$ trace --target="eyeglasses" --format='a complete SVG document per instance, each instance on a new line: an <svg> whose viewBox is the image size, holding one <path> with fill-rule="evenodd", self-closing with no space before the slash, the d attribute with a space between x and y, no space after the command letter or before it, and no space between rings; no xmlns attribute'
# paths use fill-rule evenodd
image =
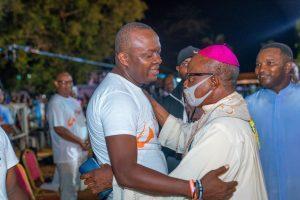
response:
<svg viewBox="0 0 300 200"><path fill-rule="evenodd" d="M187 78L193 76L200 76L211 75L215 75L212 73L187 73Z"/></svg>
<svg viewBox="0 0 300 200"><path fill-rule="evenodd" d="M73 85L73 81L69 81L59 80L57 82L63 85Z"/></svg>

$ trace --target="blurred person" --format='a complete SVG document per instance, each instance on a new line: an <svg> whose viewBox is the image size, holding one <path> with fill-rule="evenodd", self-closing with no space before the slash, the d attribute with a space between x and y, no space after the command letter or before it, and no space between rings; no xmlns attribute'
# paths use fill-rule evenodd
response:
<svg viewBox="0 0 300 200"><path fill-rule="evenodd" d="M164 80L164 96L168 96L174 89L175 88L174 77L172 74L169 74Z"/></svg>
<svg viewBox="0 0 300 200"><path fill-rule="evenodd" d="M26 200L29 198L26 194L20 187L17 180L17 176L15 172L15 167L18 163L19 162L17 158L10 142L6 134L2 128L0 128L0 199L3 200Z"/></svg>
<svg viewBox="0 0 300 200"><path fill-rule="evenodd" d="M300 82L299 81L299 69L298 65L294 62L292 64L293 70L292 68L291 82L296 83Z"/></svg>
<svg viewBox="0 0 300 200"><path fill-rule="evenodd" d="M14 132L14 127L13 129L14 122L11 111L10 111L8 107L4 105L4 99L5 101L4 93L0 88L0 124L3 129L4 129L6 133L13 134Z"/></svg>
<svg viewBox="0 0 300 200"><path fill-rule="evenodd" d="M184 196L190 198L197 194L191 187L196 186L189 176L178 178L179 174L173 174L173 177L167 175L167 169L166 162L157 137L158 129L158 125L150 103L140 87L144 84L148 84L156 80L161 62L160 52L161 50L159 38L152 28L144 24L135 22L124 25L117 34L115 42L115 51L116 67L106 77L98 87L92 96L87 109L87 119L92 148L99 163L110 164L114 173L113 188L113 199L137 199L141 195L138 191L154 195L175 196ZM207 199L222 199L230 197L235 190L236 182L224 183L217 177L226 171L226 167L222 167L217 170L207 173L207 175L200 177L204 187L204 196ZM93 171L82 176L86 183L94 192L98 192L104 189L97 181L103 179L102 170L109 168L108 164L107 166ZM143 196L140 199L148 198Z"/></svg>
<svg viewBox="0 0 300 200"><path fill-rule="evenodd" d="M273 42L265 45L260 50L256 59L256 67L255 71L262 88L255 93L247 97L248 108L252 117L255 122L260 138L261 149L260 154L265 177L268 194L270 199L275 200L289 200L300 199L300 170L300 159L299 155L300 149L299 124L300 114L300 85L291 81L293 73L293 54L291 49L286 44Z"/></svg>
<svg viewBox="0 0 300 200"><path fill-rule="evenodd" d="M187 67L192 58L197 52L199 49L192 46L188 46L180 50L177 57L177 64L176 69L181 80L181 81L176 87L168 96L164 97L159 102L168 112L174 116L183 120L183 122L189 122L195 120L194 115L199 119L201 115L199 110L186 104L185 99L183 93L183 83L186 77L187 71ZM170 172L174 170L179 163L181 159L181 154L176 154L176 152L166 147L161 147L167 160L168 170Z"/></svg>
<svg viewBox="0 0 300 200"><path fill-rule="evenodd" d="M78 169L83 160L86 156L89 148L89 143L87 139L87 131L85 119L79 102L71 96L72 94L72 89L73 81L71 75L67 72L63 72L58 74L54 82L57 93L50 99L48 106L47 114L52 142L52 146L54 161L56 165L58 173L60 186L60 198L63 200L70 200L77 199L77 192L80 187L79 173Z"/></svg>

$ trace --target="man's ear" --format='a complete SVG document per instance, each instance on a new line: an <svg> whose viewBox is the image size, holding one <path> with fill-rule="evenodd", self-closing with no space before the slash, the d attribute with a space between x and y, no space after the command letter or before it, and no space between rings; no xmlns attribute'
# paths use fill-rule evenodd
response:
<svg viewBox="0 0 300 200"><path fill-rule="evenodd" d="M291 61L287 62L284 66L284 70L285 74L291 74L293 67L293 63L294 62Z"/></svg>
<svg viewBox="0 0 300 200"><path fill-rule="evenodd" d="M56 79L54 82L53 82L55 87L58 88L58 83Z"/></svg>
<svg viewBox="0 0 300 200"><path fill-rule="evenodd" d="M117 57L119 61L122 65L127 67L128 65L129 67L129 61L128 63L129 58L127 53L123 52L121 52L117 54Z"/></svg>
<svg viewBox="0 0 300 200"><path fill-rule="evenodd" d="M176 69L176 71L179 72L180 65L179 67L177 64Z"/></svg>
<svg viewBox="0 0 300 200"><path fill-rule="evenodd" d="M210 79L211 86L214 88L217 88L218 87L220 83L219 78L217 78L214 74Z"/></svg>

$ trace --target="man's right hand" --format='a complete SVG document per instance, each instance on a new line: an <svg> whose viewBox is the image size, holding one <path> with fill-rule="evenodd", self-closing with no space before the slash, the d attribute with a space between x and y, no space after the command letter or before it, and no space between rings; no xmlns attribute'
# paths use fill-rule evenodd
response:
<svg viewBox="0 0 300 200"><path fill-rule="evenodd" d="M89 140L87 140L83 142L81 140L80 145L82 149L82 150L87 151L90 149L90 145Z"/></svg>
<svg viewBox="0 0 300 200"><path fill-rule="evenodd" d="M112 187L113 172L109 164L104 164L100 166L102 167L101 168L93 170L90 172L85 174L80 177L83 181L84 179L84 184L88 186L88 190L89 189L95 194L96 194Z"/></svg>
<svg viewBox="0 0 300 200"><path fill-rule="evenodd" d="M201 179L202 185L204 188L203 200L219 200L230 199L235 191L236 191L236 187L238 183L236 181L228 182L224 182L218 178L220 177L219 176L223 174L227 171L229 167L228 166L224 166L214 170L213 170L209 172Z"/></svg>

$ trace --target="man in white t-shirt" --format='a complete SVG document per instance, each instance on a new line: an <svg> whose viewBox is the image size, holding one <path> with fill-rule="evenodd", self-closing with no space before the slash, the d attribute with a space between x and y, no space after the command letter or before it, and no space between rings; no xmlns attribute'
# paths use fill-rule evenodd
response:
<svg viewBox="0 0 300 200"><path fill-rule="evenodd" d="M80 186L79 172L78 169L83 160L86 156L89 145L87 138L87 130L84 116L79 102L71 96L73 80L70 74L65 72L59 74L54 82L57 92L51 99L48 106L47 118L48 118L51 137L54 161L56 164L59 176L60 188L60 197L64 200L70 200L77 199L77 192Z"/></svg>
<svg viewBox="0 0 300 200"><path fill-rule="evenodd" d="M161 151L161 147L157 138L158 130L158 125L150 103L140 87L143 84L147 84L156 80L161 62L160 52L161 50L159 39L157 35L152 28L144 24L134 22L123 26L116 36L115 47L115 53L116 67L107 76L93 94L87 109L87 119L92 147L99 163L107 163L111 165L114 173L113 190L113 199L135 199L137 194L136 190L150 194L175 196L183 196L191 198L195 193L191 191L191 181L174 178L167 176L167 168L165 159ZM233 192L236 185L235 182L226 183L219 181L217 172L213 172L201 179L205 189L205 196L214 199L221 199L228 198ZM85 183L91 187L97 186L93 178L88 175L84 175Z"/></svg>
<svg viewBox="0 0 300 200"><path fill-rule="evenodd" d="M4 129L0 128L0 199L3 200L9 199L10 200L23 200L28 199L28 198L23 190L19 187L16 176L14 166L18 164L18 160L13 149L9 140L6 134L3 130Z"/></svg>

